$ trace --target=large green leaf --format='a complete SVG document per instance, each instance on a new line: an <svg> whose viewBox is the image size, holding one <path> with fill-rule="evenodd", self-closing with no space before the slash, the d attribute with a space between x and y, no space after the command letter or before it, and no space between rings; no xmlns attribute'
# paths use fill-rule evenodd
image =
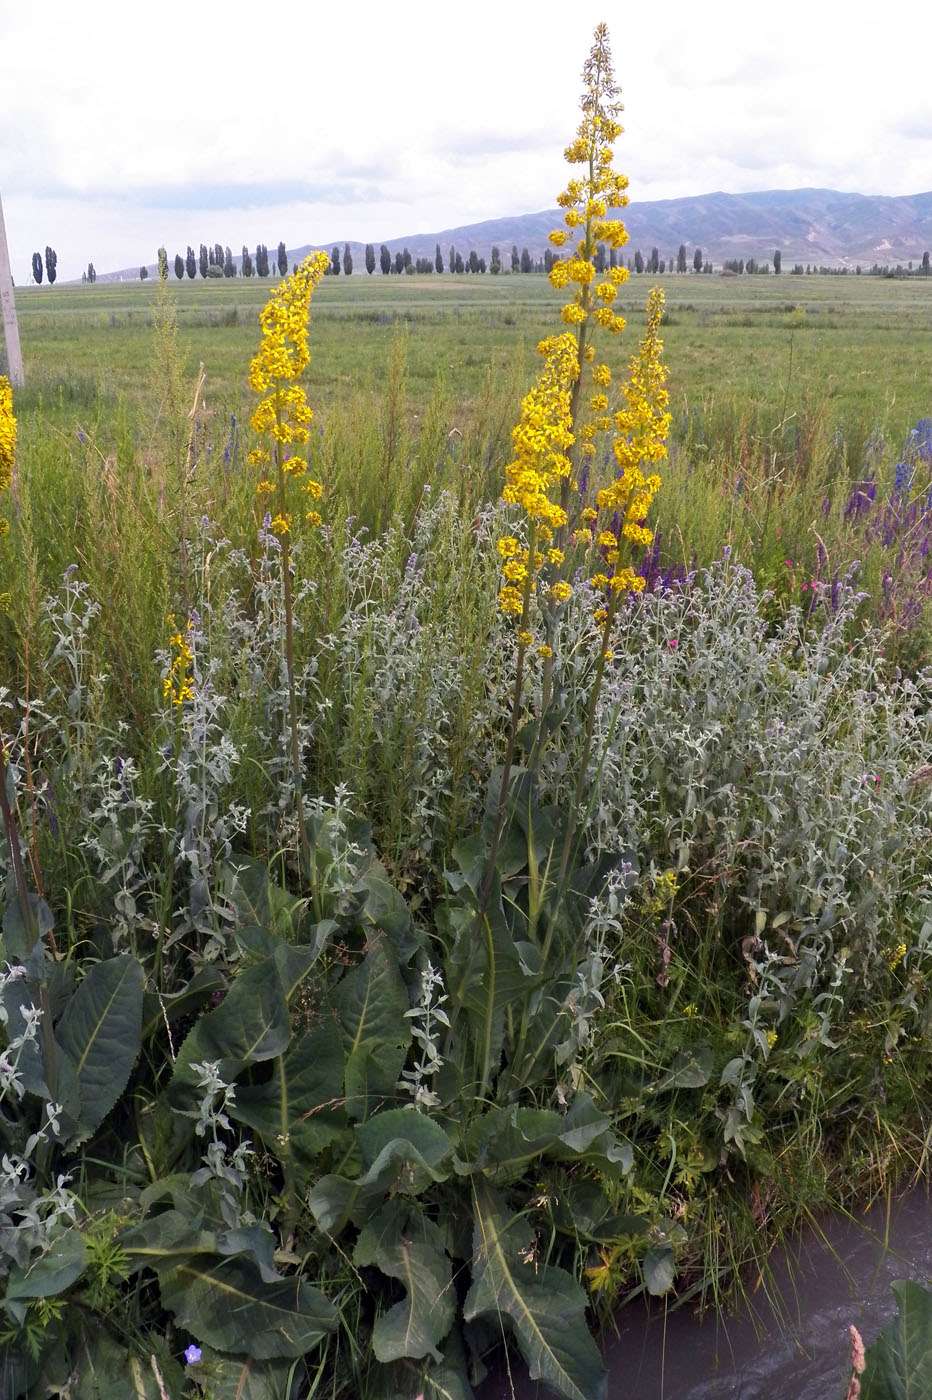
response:
<svg viewBox="0 0 932 1400"><path fill-rule="evenodd" d="M70 1229L56 1239L45 1253L27 1267L13 1266L8 1274L5 1302L9 1311L14 1312L10 1305L18 1300L53 1297L66 1291L82 1274L86 1261L86 1248L84 1238L77 1229Z"/></svg>
<svg viewBox="0 0 932 1400"><path fill-rule="evenodd" d="M324 1336L336 1328L336 1314L332 1305L317 1288L296 1279L284 1279L276 1283L265 1282L258 1268L243 1257L223 1258L202 1255L168 1268L158 1268L163 1305L174 1314L180 1326L218 1350L251 1356L256 1359L295 1358L317 1345Z"/></svg>
<svg viewBox="0 0 932 1400"><path fill-rule="evenodd" d="M341 1026L346 1057L345 1085L347 1114L352 1118L364 1118L378 1102L395 1096L395 1089L411 1037L410 1024L406 1017L409 1003L391 944L384 935L375 937L363 962L349 972L334 989L331 999Z"/></svg>
<svg viewBox="0 0 932 1400"><path fill-rule="evenodd" d="M861 1378L861 1400L927 1400L932 1393L932 1292L912 1281L902 1280L893 1283L892 1288L898 1304L898 1313L872 1345L867 1349L865 1370Z"/></svg>
<svg viewBox="0 0 932 1400"><path fill-rule="evenodd" d="M345 1057L340 1027L330 1019L315 1025L292 1043L285 1054L273 1062L271 1079L263 1085L239 1087L230 1115L261 1135L265 1148L284 1163L290 1159L310 1174L320 1152L345 1130L346 1116L343 1106L344 1072Z"/></svg>
<svg viewBox="0 0 932 1400"><path fill-rule="evenodd" d="M163 1027L170 1026L200 1010L209 1000L213 994L221 992L226 986L225 980L217 967L207 966L198 971L181 990L173 994L146 992L143 1001L143 1021L142 1036L144 1040Z"/></svg>
<svg viewBox="0 0 932 1400"><path fill-rule="evenodd" d="M462 1311L467 1321L486 1314L509 1318L533 1380L538 1378L570 1400L598 1400L606 1395L606 1377L596 1345L590 1335L585 1320L586 1298L581 1288L564 1270L523 1261L521 1251L527 1253L530 1240L525 1223L510 1216L500 1196L480 1178L474 1178L475 1235L474 1240L473 1281Z"/></svg>
<svg viewBox="0 0 932 1400"><path fill-rule="evenodd" d="M173 1092L193 1087L198 1079L192 1064L219 1061L221 1078L231 1084L246 1065L271 1059L284 1052L289 1042L291 1031L289 1001L312 966L315 954L308 948L285 948L280 944L273 954L256 965L244 969L236 978L223 1002L198 1020L180 1049L173 1079Z"/></svg>
<svg viewBox="0 0 932 1400"><path fill-rule="evenodd" d="M672 1286L675 1275L675 1258L673 1248L668 1244L651 1246L646 1253L643 1266L645 1282L649 1293L653 1296L663 1296Z"/></svg>
<svg viewBox="0 0 932 1400"><path fill-rule="evenodd" d="M390 1109L377 1114L356 1129L356 1133L365 1171L356 1181L335 1175L322 1176L309 1193L308 1202L320 1228L329 1233L338 1234L349 1218L361 1224L378 1208L387 1193L413 1196L419 1194L433 1182L445 1180L448 1174L447 1164L452 1155L452 1143L439 1124L412 1109Z"/></svg>
<svg viewBox="0 0 932 1400"><path fill-rule="evenodd" d="M125 1231L120 1238L120 1248L128 1257L132 1271L145 1266L155 1268L194 1254L213 1251L215 1244L215 1233L198 1227L189 1215L178 1209L170 1209L154 1214L150 1214L138 1224Z"/></svg>
<svg viewBox="0 0 932 1400"><path fill-rule="evenodd" d="M144 972L137 959L127 953L92 966L68 1004L56 1030L56 1040L70 1058L76 1070L80 1097L78 1137L87 1137L97 1128L114 1105L125 1087L140 1050Z"/></svg>
<svg viewBox="0 0 932 1400"><path fill-rule="evenodd" d="M378 1361L385 1363L405 1358L421 1359L429 1355L438 1363L442 1359L438 1347L452 1325L455 1309L451 1261L435 1239L418 1238L413 1229L402 1229L390 1218L398 1214L390 1208L362 1230L354 1252L354 1262L360 1267L375 1265L387 1276L399 1280L405 1290L406 1297L376 1319L372 1337L373 1349Z"/></svg>

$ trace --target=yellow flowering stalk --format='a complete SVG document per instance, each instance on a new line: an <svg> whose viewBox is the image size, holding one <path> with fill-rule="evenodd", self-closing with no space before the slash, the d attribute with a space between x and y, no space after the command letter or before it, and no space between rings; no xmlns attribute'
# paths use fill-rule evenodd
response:
<svg viewBox="0 0 932 1400"><path fill-rule="evenodd" d="M309 363L308 324L311 294L329 266L329 256L322 252L309 255L291 276L284 278L271 295L260 316L262 339L249 371L249 386L261 396L250 421L255 432L268 438L271 448L259 445L250 453L249 460L261 470L256 494L269 518L269 529L280 540L285 628L285 656L288 680L293 787L302 863L311 874L311 855L303 809L301 760L294 661L294 638L291 552L293 483L298 483L308 499L309 508L304 511L305 522L315 526L322 522L316 505L322 494L322 484L309 477L305 459L292 451L307 445L312 414L303 388L296 382Z"/></svg>
<svg viewBox="0 0 932 1400"><path fill-rule="evenodd" d="M184 632L177 628L174 614L169 614L167 620L172 631L169 641L172 654L172 659L168 672L163 680L163 696L175 705L183 705L185 701L194 698L193 677L193 653L190 642L190 622Z"/></svg>
<svg viewBox="0 0 932 1400"><path fill-rule="evenodd" d="M538 347L546 362L537 383L523 399L520 420L512 435L515 455L505 470L504 502L522 507L528 522L528 538L526 547L510 535L499 542L504 581L498 597L502 611L520 618L519 638L525 634L533 642L530 619L535 581L542 568L563 563L563 551L551 545L555 534L566 522L566 509L552 499L551 492L566 482L571 470L568 452L574 441L571 425L570 402L572 385L579 373L575 339L568 331L541 341Z"/></svg>
<svg viewBox="0 0 932 1400"><path fill-rule="evenodd" d="M304 447L309 441L309 425L313 416L303 388L295 382L309 364L308 321L311 295L330 263L325 252L309 255L290 277L285 278L273 292L259 316L263 334L259 349L250 366L249 385L261 397L250 419L254 431L271 439L272 451L258 445L249 454L249 462L263 470L256 490L261 502L278 493L270 529L281 539L291 532L292 516L288 484L297 480L313 502L320 498L322 486L307 476L307 461L292 452L292 446ZM321 523L320 513L312 508L304 513L312 525Z"/></svg>
<svg viewBox="0 0 932 1400"><path fill-rule="evenodd" d="M597 498L599 509L612 523L597 530L595 538L605 568L589 580L595 590L610 589L606 636L618 596L625 591L641 591L645 581L621 562L623 541L640 550L652 544L653 534L644 523L661 479L650 468L666 457L666 438L671 419L667 410L666 369L661 359L663 345L659 333L665 301L661 289L654 287L648 296L647 325L637 354L629 363L629 376L621 391L625 406L614 413L616 476L611 485L599 491ZM595 532L598 520L589 516Z"/></svg>
<svg viewBox="0 0 932 1400"><path fill-rule="evenodd" d="M17 425L13 412L11 384L5 376L0 376L0 493L6 491L12 481L17 433ZM0 594L0 610L9 611L11 604L11 595L7 590ZM10 527L8 519L4 516L0 516L0 537L8 535Z"/></svg>
<svg viewBox="0 0 932 1400"><path fill-rule="evenodd" d="M579 365L591 364L592 393L589 403L590 419L578 431L578 449L580 456L594 456L596 434L609 426L604 416L609 404L603 391L611 384L611 370L606 363L596 360L591 331L597 324L612 335L624 330L625 320L613 307L618 289L629 276L623 264L599 271L597 265L599 244L609 248L613 263L615 251L624 246L628 237L623 222L612 213L628 204L628 178L614 169L613 143L624 130L616 118L623 109L615 82L606 24L599 24L595 30L593 46L583 70L582 118L574 142L563 152L568 163L584 167L581 177L572 179L558 198L566 226L550 233L550 244L567 252L552 263L549 280L556 289L573 288L571 299L562 308L563 323L575 328ZM572 416L575 423L582 384L578 378L573 391Z"/></svg>

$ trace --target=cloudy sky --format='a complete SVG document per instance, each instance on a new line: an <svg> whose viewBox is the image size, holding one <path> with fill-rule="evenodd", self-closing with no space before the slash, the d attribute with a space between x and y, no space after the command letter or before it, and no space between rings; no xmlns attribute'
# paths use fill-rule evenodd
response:
<svg viewBox="0 0 932 1400"><path fill-rule="evenodd" d="M932 188L932 106L924 73L925 6L905 0L890 23L846 17L826 0L718 8L684 0L651 6L609 3L472 5L392 0L293 4L137 5L121 0L47 0L37 9L16 0L0 0L0 187L15 281L29 281L32 251L55 247L60 280L78 277L91 260L99 273L154 261L160 243L173 255L199 243L331 246L346 239L372 242L552 207L569 173L561 156L577 125L580 73L596 22L607 22L625 110L615 164L629 175L633 202L700 194L814 186L872 194L912 194Z"/></svg>

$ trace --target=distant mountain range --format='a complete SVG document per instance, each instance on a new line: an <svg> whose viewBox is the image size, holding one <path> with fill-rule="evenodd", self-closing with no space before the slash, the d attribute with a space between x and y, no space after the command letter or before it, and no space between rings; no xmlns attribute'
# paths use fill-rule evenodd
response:
<svg viewBox="0 0 932 1400"><path fill-rule="evenodd" d="M633 202L622 213L629 235L625 258L639 249L647 260L654 246L667 262L685 244L690 269L696 248L717 268L727 259L770 260L778 248L786 272L796 263L832 266L915 265L932 246L932 192L906 196L870 196L809 188L732 195L720 192L669 200ZM499 247L504 268L511 267L511 248L526 249L534 260L543 257L549 232L561 223L561 211L554 209L384 240L372 239L377 261L382 240L392 255L407 248L413 259L432 257L439 242L446 268L451 246L466 257L471 249L489 262L492 245ZM364 243L349 240L356 273L365 272ZM299 261L309 250L334 244L310 243L288 250L289 262ZM126 269L97 280L138 277L138 269ZM273 238L276 230L270 230L268 247L274 261ZM170 268L177 250L168 249Z"/></svg>

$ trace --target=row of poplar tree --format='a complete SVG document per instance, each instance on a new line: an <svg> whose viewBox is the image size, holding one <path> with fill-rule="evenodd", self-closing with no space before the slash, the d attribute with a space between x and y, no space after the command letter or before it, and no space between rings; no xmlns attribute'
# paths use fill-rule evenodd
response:
<svg viewBox="0 0 932 1400"><path fill-rule="evenodd" d="M236 277L237 270L230 247L222 247L219 243L209 246L202 243L196 256L192 247L188 245L185 258L176 253L174 260L174 274L180 280L186 276L193 280L199 272L202 278ZM246 245L242 247L241 264L241 275L245 277L257 276L266 277L270 275L271 266L267 245L258 244L255 251L255 259ZM157 257L157 270L160 277L165 280L169 274L169 261L166 249L160 246ZM284 242L280 242L277 249L276 264L280 275L284 276L288 269L287 253ZM144 265L140 270L140 277L144 279L148 276L148 270Z"/></svg>
<svg viewBox="0 0 932 1400"><path fill-rule="evenodd" d="M46 245L44 259L44 266L49 284L54 284L57 274L57 254L53 248ZM43 280L43 257L37 250L32 257L32 269L33 279L36 284L41 284Z"/></svg>

